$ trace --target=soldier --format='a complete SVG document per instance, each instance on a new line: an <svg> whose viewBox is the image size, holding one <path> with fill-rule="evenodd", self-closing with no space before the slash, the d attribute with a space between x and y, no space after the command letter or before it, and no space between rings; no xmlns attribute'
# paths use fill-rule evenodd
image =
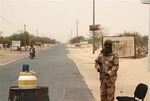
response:
<svg viewBox="0 0 150 101"><path fill-rule="evenodd" d="M111 40L107 39L104 43L104 47L101 51L101 52L95 60L95 66L96 70L100 73L100 85L101 101L114 101L115 95L115 82L117 78L117 71L119 67L119 59L118 54L117 54L112 51L112 47L113 43Z"/></svg>

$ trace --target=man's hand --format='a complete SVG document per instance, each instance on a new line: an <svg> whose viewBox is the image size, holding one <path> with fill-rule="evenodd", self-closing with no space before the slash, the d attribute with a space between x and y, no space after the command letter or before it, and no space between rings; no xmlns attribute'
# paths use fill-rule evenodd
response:
<svg viewBox="0 0 150 101"><path fill-rule="evenodd" d="M100 68L97 68L97 72L100 72Z"/></svg>
<svg viewBox="0 0 150 101"><path fill-rule="evenodd" d="M95 66L95 67L98 73L99 71L100 73L100 67L97 63Z"/></svg>

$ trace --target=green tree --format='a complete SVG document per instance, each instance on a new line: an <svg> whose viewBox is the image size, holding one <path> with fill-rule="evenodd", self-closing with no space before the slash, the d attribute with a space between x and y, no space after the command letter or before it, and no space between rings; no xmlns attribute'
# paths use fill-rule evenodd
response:
<svg viewBox="0 0 150 101"><path fill-rule="evenodd" d="M102 36L104 36L108 35L108 29L104 28L99 29L101 30L96 30L95 33L95 42L96 50L102 43L101 44L102 41ZM91 43L92 45L93 41L93 31L90 31L89 38L89 43Z"/></svg>
<svg viewBox="0 0 150 101"><path fill-rule="evenodd" d="M17 41L21 41L21 46L27 46L25 45L35 44L37 42L42 42L44 45L44 43L48 43L52 44L61 43L56 40L57 39L52 39L44 37L40 37L38 35L38 37L33 35L33 34L28 33L30 32L22 32L24 31L14 33L11 35L7 37L5 37L1 36L1 32L2 33L0 30L0 43L4 44L8 44L8 46L10 46L12 41L14 40Z"/></svg>
<svg viewBox="0 0 150 101"><path fill-rule="evenodd" d="M85 39L85 38L84 36L80 36L76 37L78 36L75 37L70 40L69 39L69 43L73 44L75 43L81 42L79 41ZM78 39L78 42L77 41Z"/></svg>
<svg viewBox="0 0 150 101"><path fill-rule="evenodd" d="M140 33L136 32L132 32L124 31L124 32L119 34L118 36L134 36L135 37L136 45L136 46L140 47L144 47L148 48L148 36L146 35L142 36Z"/></svg>
<svg viewBox="0 0 150 101"><path fill-rule="evenodd" d="M0 36L0 43L3 44L4 40L3 36Z"/></svg>

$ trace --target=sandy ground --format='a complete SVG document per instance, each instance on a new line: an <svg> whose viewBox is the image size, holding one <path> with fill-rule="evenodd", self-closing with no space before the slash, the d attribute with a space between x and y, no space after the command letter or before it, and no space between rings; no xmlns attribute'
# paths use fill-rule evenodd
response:
<svg viewBox="0 0 150 101"><path fill-rule="evenodd" d="M0 66L3 65L7 64L11 62L16 61L19 59L26 57L30 56L29 55L29 51L27 49L26 52L24 48L22 48L22 51L16 51L16 47L13 47L12 51L10 48L2 49L4 48L0 49ZM35 47L36 51L36 53L37 53L48 48L48 47L52 47L54 45L44 45L46 46L39 47Z"/></svg>
<svg viewBox="0 0 150 101"><path fill-rule="evenodd" d="M134 96L134 91L138 83L144 83L150 86L150 71L148 71L148 58L146 57L147 58L138 59L124 58L120 58L119 61L120 64L118 72L118 78L116 82L116 96L126 95L127 96ZM93 54L92 47L91 45L80 47L82 48L76 48L72 45L68 45L68 50L71 52L68 55L76 64L86 83L89 88L92 92L93 96L94 96L96 101L100 101L100 93L99 88L100 84L99 79L99 75L95 69L94 66L94 61L98 55L100 50L96 51L95 54ZM150 101L150 91L148 91L144 101ZM115 101L117 101L116 99Z"/></svg>
<svg viewBox="0 0 150 101"><path fill-rule="evenodd" d="M127 59L120 58L119 63L120 61L120 64L118 72L118 78L116 84L116 96L122 95L133 96L135 88L139 83L144 83L150 86L150 71L148 71L148 58L146 57L147 58L137 59ZM74 45L68 45L67 48L69 51L68 57L73 60L76 64L87 85L91 91L95 99L95 101L100 101L100 98L99 93L100 95L99 86L100 84L99 79L99 75L95 69L94 66L94 61L97 56L98 56L99 52L99 50L94 53L96 54L93 54L91 45L83 46L80 48L75 48ZM21 53L18 51L12 51L11 53L10 49L5 49L7 50L1 49L0 52L0 66L6 64L10 62L15 61L21 58L29 56L28 55L28 51L22 51ZM48 48L49 46L47 47L35 47L37 52L39 52ZM150 101L150 91L148 91L146 97L145 96L145 101ZM117 101L116 99L115 101Z"/></svg>

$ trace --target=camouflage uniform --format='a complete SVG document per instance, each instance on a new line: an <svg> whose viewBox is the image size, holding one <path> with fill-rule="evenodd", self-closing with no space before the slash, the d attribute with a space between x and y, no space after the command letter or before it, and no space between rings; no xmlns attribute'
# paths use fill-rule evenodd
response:
<svg viewBox="0 0 150 101"><path fill-rule="evenodd" d="M115 93L115 82L117 78L117 71L119 67L119 60L118 55L112 52L112 54L111 52L108 56L104 56L101 52L99 55L96 59L95 62L95 67L98 72L100 72L100 83L101 81L100 87L101 97L101 101L114 101Z"/></svg>

